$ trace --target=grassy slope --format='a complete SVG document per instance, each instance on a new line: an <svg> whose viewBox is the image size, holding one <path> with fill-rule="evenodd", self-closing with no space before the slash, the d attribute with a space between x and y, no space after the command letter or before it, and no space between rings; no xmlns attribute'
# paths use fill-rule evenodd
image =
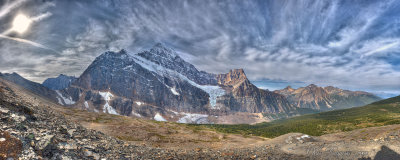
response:
<svg viewBox="0 0 400 160"><path fill-rule="evenodd" d="M400 96L376 102L372 104L361 107L320 113L296 117L292 118L253 125L206 125L209 127L221 132L230 133L237 133L247 135L254 135L272 138L291 132L299 132L315 136L323 135L324 134L344 131L348 131L361 128L394 124L400 124Z"/></svg>

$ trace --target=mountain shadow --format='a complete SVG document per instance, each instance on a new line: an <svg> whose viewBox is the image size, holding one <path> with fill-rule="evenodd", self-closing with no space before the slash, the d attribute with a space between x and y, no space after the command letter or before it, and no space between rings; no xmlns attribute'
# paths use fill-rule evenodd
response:
<svg viewBox="0 0 400 160"><path fill-rule="evenodd" d="M376 155L374 159L375 160L389 160L400 159L400 154L399 154L396 152L392 150L386 146L382 146L381 149Z"/></svg>
<svg viewBox="0 0 400 160"><path fill-rule="evenodd" d="M396 152L392 150L386 146L383 145L381 148L381 149L375 156L374 160L391 160L400 159L400 154L399 154ZM359 160L371 160L370 156L369 158L359 158Z"/></svg>

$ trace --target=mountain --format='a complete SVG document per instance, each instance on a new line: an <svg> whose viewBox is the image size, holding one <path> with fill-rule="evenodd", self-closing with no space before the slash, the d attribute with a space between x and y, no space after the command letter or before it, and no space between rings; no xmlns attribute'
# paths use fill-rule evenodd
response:
<svg viewBox="0 0 400 160"><path fill-rule="evenodd" d="M218 75L197 70L193 65L185 61L171 49L166 47L161 44L157 44L148 51L141 52L137 54L129 54L124 50L117 52L106 52L96 58L76 81L73 82L68 88L58 91L63 97L71 97L74 106L96 112L100 112L147 118L162 121L174 121L184 123L217 123L227 115L239 112L247 113L250 115L254 113L284 113L294 108L283 96L266 90L259 89L250 82L242 69L231 70L229 73Z"/></svg>
<svg viewBox="0 0 400 160"><path fill-rule="evenodd" d="M324 87L319 87L313 84L305 87L297 88L299 89L294 89L289 86L281 90L274 91L274 92L285 96L295 107L302 108L309 108L319 110L330 110L348 108L366 105L379 100L382 99L370 93L358 91L353 91L345 90L338 88L330 86Z"/></svg>
<svg viewBox="0 0 400 160"><path fill-rule="evenodd" d="M50 89L55 90L61 90L66 88L70 86L70 84L74 82L77 78L73 76L68 76L61 74L58 77L54 78L49 78L45 80L42 84L44 86Z"/></svg>
<svg viewBox="0 0 400 160"><path fill-rule="evenodd" d="M221 74L217 76L218 84L225 87L230 94L223 95L220 101L232 111L242 112L259 113L278 113L287 112L293 108L284 96L265 90L258 88L249 81L244 73L243 69L235 69L226 74Z"/></svg>
<svg viewBox="0 0 400 160"><path fill-rule="evenodd" d="M45 87L42 85L38 83L30 81L24 78L15 72L10 74L8 73L3 73L5 74L0 73L0 78L14 83L26 89L43 97L45 97L53 101L57 102L57 93L54 91Z"/></svg>
<svg viewBox="0 0 400 160"><path fill-rule="evenodd" d="M209 96L205 91L190 84L194 83L177 72L160 66L139 56L130 56L124 49L119 52L107 52L99 56L95 60L72 85L68 90L76 91L82 90L80 99L89 106L94 106L94 109L109 113L126 115L137 114L147 117L149 115L156 115L157 113L164 112L168 109L172 109L178 112L203 112L207 110Z"/></svg>
<svg viewBox="0 0 400 160"><path fill-rule="evenodd" d="M77 98L73 99L70 95L74 95L74 97L77 97L77 92L72 92L74 91L68 89L69 93L64 92L66 91L60 90L52 90L46 87L39 83L33 82L24 78L15 72L11 74L6 73L2 74L0 72L0 78L1 78L8 81L13 83L23 88L28 90L33 93L46 98L54 102L57 102L62 105L73 105L77 99Z"/></svg>

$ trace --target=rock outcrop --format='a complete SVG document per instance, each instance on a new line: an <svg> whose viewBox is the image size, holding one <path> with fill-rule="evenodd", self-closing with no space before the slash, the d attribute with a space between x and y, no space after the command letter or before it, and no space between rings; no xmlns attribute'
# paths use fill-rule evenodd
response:
<svg viewBox="0 0 400 160"><path fill-rule="evenodd" d="M262 113L284 113L289 111L293 108L289 102L287 101L285 97L276 93L271 92L267 90L259 89L248 80L243 70L244 69L235 69L226 74L221 74L217 76L218 83L226 87L230 94L225 95L220 98L220 102L226 106L232 111L237 112Z"/></svg>

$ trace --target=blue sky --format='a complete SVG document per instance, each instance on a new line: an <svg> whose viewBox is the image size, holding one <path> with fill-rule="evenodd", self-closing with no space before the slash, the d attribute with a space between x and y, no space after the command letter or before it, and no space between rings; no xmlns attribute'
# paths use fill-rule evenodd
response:
<svg viewBox="0 0 400 160"><path fill-rule="evenodd" d="M30 79L39 82L46 78L56 76L60 73L79 76L95 57L108 50L116 51L123 48L133 53L148 49L157 42L161 42L175 49L183 58L192 63L199 69L214 73L224 73L234 68L243 68L249 78L259 86L268 86L272 91L275 86L305 84L330 85L348 89L400 94L400 1L392 0L287 0L245 0L193 0L189 1L179 0L139 0L135 1L123 0L108 1L94 0L83 1L73 0L2 0L0 4L0 33L7 31L12 25L13 18L18 14L23 14L36 19L25 34L11 33L0 36L0 72L17 72ZM21 39L30 41L21 43ZM272 81L282 83L268 83Z"/></svg>

